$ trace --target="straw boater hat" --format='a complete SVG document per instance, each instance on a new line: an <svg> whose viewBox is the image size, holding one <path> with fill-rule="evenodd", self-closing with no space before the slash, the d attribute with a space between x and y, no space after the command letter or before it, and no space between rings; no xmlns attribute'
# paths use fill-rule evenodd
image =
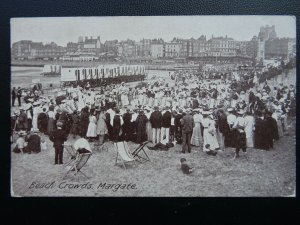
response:
<svg viewBox="0 0 300 225"><path fill-rule="evenodd" d="M211 115L213 113L209 110L204 110L203 112L202 110L202 115Z"/></svg>
<svg viewBox="0 0 300 225"><path fill-rule="evenodd" d="M234 108L231 108L231 107L226 110L229 112L235 111L234 110Z"/></svg>
<svg viewBox="0 0 300 225"><path fill-rule="evenodd" d="M242 115L245 113L244 110L241 109L237 111L237 114Z"/></svg>

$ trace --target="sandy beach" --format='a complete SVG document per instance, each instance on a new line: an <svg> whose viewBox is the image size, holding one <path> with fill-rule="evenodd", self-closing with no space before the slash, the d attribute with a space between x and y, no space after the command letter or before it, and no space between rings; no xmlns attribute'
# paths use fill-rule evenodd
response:
<svg viewBox="0 0 300 225"><path fill-rule="evenodd" d="M234 149L228 148L215 157L210 157L197 147L192 147L192 153L183 155L181 151L181 145L176 145L168 151L153 151L145 148L152 162L128 164L127 170L115 165L116 152L111 142L106 143L108 151L95 149L91 159L83 169L84 173L88 175L89 180L82 176L76 178L70 175L66 179L62 179L67 170L64 166L54 165L54 150L47 136L41 135L46 142L49 150L35 154L19 154L11 153L12 196L168 196L203 197L213 196L217 197L236 196L295 196L295 145L296 141L295 128L296 121L288 119L288 130L282 138L274 144L274 149L267 151L249 148L246 154L242 154L239 160L232 160ZM180 159L184 155L196 171L190 176L183 175L180 169ZM291 70L287 78L280 76L269 82L282 82L293 83L296 79L296 70ZM135 188L114 190L113 188L104 188L104 184L134 185ZM32 77L38 77L39 71L32 68ZM129 142L129 146L132 151L139 145ZM65 163L69 160L69 156L65 150L64 158ZM13 74L24 73L21 68L18 70L14 70ZM38 186L43 184L52 186L48 188ZM67 142L73 143L74 139L70 137ZM168 73L160 74L160 77L168 76ZM24 79L30 79L25 74ZM150 142L148 146L154 146Z"/></svg>

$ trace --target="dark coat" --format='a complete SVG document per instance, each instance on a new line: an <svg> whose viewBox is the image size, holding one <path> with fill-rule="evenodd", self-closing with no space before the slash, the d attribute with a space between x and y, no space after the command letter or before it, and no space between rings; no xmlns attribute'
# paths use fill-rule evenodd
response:
<svg viewBox="0 0 300 225"><path fill-rule="evenodd" d="M184 116L181 121L182 127L182 133L188 133L192 132L195 125L194 121L193 116L190 115L188 114Z"/></svg>
<svg viewBox="0 0 300 225"><path fill-rule="evenodd" d="M81 134L85 136L86 136L89 123L89 113L87 112L82 112L80 119L80 124Z"/></svg>
<svg viewBox="0 0 300 225"><path fill-rule="evenodd" d="M152 128L161 128L162 124L162 116L161 112L157 111L155 111L151 113L150 120Z"/></svg>
<svg viewBox="0 0 300 225"><path fill-rule="evenodd" d="M112 130L114 138L113 138L115 142L119 141L120 134L121 128L121 115L117 114L116 114L113 119L113 125Z"/></svg>
<svg viewBox="0 0 300 225"><path fill-rule="evenodd" d="M260 118L256 118L255 122L255 126L254 139L255 140L254 147L258 149L266 149L265 138L265 132L266 134L265 127L265 121Z"/></svg>
<svg viewBox="0 0 300 225"><path fill-rule="evenodd" d="M166 128L170 128L171 126L171 118L172 116L170 112L168 111L167 111L163 114L162 119L162 127Z"/></svg>
<svg viewBox="0 0 300 225"><path fill-rule="evenodd" d="M178 114L175 116L174 123L176 127L181 126L181 125L180 121L183 116L182 114Z"/></svg>
<svg viewBox="0 0 300 225"><path fill-rule="evenodd" d="M144 114L140 114L140 116L139 114L136 120L137 130L136 134L137 132L137 138L136 142L138 143L142 143L147 140L146 124L148 120L146 116Z"/></svg>
<svg viewBox="0 0 300 225"><path fill-rule="evenodd" d="M52 133L49 137L50 139L53 143L53 147L56 148L63 147L64 142L67 141L67 136L68 136L66 132L65 131L61 129L58 129Z"/></svg>
<svg viewBox="0 0 300 225"><path fill-rule="evenodd" d="M127 132L131 129L132 125L131 121L132 117L132 114L127 112L123 115L123 120L124 122L123 127L123 131L126 132Z"/></svg>
<svg viewBox="0 0 300 225"><path fill-rule="evenodd" d="M27 130L28 126L27 115L23 112L19 115L18 122L18 130Z"/></svg>
<svg viewBox="0 0 300 225"><path fill-rule="evenodd" d="M39 114L38 117L38 128L41 132L45 132L47 131L48 121L48 117L46 113L43 112Z"/></svg>
<svg viewBox="0 0 300 225"><path fill-rule="evenodd" d="M28 143L26 148L26 152L32 152L39 153L41 150L41 140L40 136L36 134L32 134L32 136L31 134L27 140Z"/></svg>

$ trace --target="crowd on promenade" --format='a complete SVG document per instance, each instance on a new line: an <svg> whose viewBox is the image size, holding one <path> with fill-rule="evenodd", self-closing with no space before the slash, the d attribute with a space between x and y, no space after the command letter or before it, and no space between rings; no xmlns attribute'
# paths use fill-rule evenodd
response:
<svg viewBox="0 0 300 225"><path fill-rule="evenodd" d="M29 153L40 151L40 134L47 136L53 141L55 150L58 155L62 155L63 151L62 144L69 138L84 138L91 142L97 142L100 146L109 141L132 141L140 144L146 141L152 142L156 149L167 149L175 144L182 144L182 153L189 153L195 149L200 149L209 155L214 156L229 147L235 148L235 158L239 157L240 150L246 152L247 148L269 150L273 148L273 143L282 137L287 128L287 117L295 118L296 112L296 91L294 85L281 82L277 83L262 78L259 72L246 72L238 71L237 76L218 73L220 79L205 79L187 71L172 74L168 79L151 80L139 84L134 88L125 83L108 85L98 90L93 89L88 82L84 87L77 86L65 89L63 93L52 96L39 96L37 91L25 93L19 103L20 109L12 111L11 122L11 134L18 132L19 136L16 141L15 153L21 151ZM15 89L12 92L12 98L19 97L23 94Z"/></svg>

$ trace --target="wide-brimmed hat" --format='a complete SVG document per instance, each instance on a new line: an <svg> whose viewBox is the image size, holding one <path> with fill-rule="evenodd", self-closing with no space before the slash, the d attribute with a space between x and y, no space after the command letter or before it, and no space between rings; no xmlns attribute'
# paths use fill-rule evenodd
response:
<svg viewBox="0 0 300 225"><path fill-rule="evenodd" d="M213 113L211 111L207 110L203 111L202 110L202 115L211 115Z"/></svg>
<svg viewBox="0 0 300 225"><path fill-rule="evenodd" d="M41 102L39 101L37 101L33 103L33 106L36 106L41 104Z"/></svg>
<svg viewBox="0 0 300 225"><path fill-rule="evenodd" d="M241 109L237 111L237 114L242 115L246 112L245 111Z"/></svg>
<svg viewBox="0 0 300 225"><path fill-rule="evenodd" d="M226 110L229 112L235 111L234 110L234 108L231 108L231 107Z"/></svg>

